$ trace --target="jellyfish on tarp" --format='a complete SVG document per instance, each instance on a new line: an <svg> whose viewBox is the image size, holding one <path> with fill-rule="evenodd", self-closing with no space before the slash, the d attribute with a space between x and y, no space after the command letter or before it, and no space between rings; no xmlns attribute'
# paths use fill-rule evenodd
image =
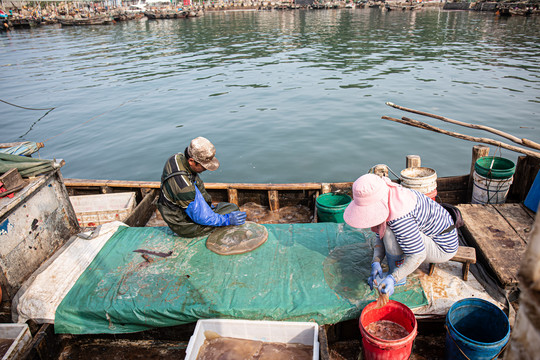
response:
<svg viewBox="0 0 540 360"><path fill-rule="evenodd" d="M247 222L240 226L233 226L221 227L213 231L209 236L206 242L206 247L210 250L221 255L229 255L246 253L252 251L262 245L268 239L268 231L264 226L251 222Z"/></svg>

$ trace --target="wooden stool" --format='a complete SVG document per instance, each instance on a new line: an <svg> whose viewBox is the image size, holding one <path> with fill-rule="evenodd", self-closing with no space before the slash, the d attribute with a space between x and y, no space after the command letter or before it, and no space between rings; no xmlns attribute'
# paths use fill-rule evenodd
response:
<svg viewBox="0 0 540 360"><path fill-rule="evenodd" d="M463 246L459 246L456 255L449 261L455 261L463 263L462 270L462 276L465 281L469 280L468 279L468 275L470 264L476 264L476 255L475 248ZM436 264L434 263L430 263L428 275L432 275Z"/></svg>

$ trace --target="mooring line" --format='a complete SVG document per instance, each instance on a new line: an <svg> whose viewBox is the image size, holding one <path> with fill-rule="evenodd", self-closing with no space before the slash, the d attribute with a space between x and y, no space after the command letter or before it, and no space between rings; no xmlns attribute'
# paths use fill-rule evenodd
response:
<svg viewBox="0 0 540 360"><path fill-rule="evenodd" d="M49 108L31 108L18 105L8 102L4 100L0 99L0 102L2 102L9 105L20 108L28 110L34 110L43 111L47 110L51 111L56 108L55 107Z"/></svg>

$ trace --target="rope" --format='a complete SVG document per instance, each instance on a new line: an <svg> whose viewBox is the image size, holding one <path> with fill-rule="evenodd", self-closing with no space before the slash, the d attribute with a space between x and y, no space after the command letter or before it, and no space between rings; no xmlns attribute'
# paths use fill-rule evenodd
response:
<svg viewBox="0 0 540 360"><path fill-rule="evenodd" d="M49 108L30 108L14 104L1 99L0 98L0 102L2 102L9 105L20 108L28 110L35 110L42 111L47 110L51 111L56 108L55 107Z"/></svg>

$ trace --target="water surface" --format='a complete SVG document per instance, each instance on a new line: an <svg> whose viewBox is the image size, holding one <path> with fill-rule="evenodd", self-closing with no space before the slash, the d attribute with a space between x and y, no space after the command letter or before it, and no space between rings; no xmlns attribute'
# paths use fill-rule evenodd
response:
<svg viewBox="0 0 540 360"><path fill-rule="evenodd" d="M497 18L491 13L432 10L404 12L382 12L377 9L310 11L232 11L208 13L200 18L126 22L108 26L72 27L49 26L0 34L0 65L3 88L0 99L31 108L56 108L52 112L24 110L0 102L0 143L25 140L46 141L41 158L65 158L64 177L100 179L158 180L166 157L184 149L190 139L202 135L214 142L221 165L218 171L202 174L206 182L268 182L353 181L375 164L386 163L396 173L404 168L406 154L420 154L423 165L436 169L440 177L469 173L472 143L381 119L383 115L396 117L407 116L448 130L507 141L494 135L393 109L385 105L386 101L467 122L486 125L540 142L539 120L540 88L540 19L536 17ZM502 149L502 156L515 160L518 154Z"/></svg>

